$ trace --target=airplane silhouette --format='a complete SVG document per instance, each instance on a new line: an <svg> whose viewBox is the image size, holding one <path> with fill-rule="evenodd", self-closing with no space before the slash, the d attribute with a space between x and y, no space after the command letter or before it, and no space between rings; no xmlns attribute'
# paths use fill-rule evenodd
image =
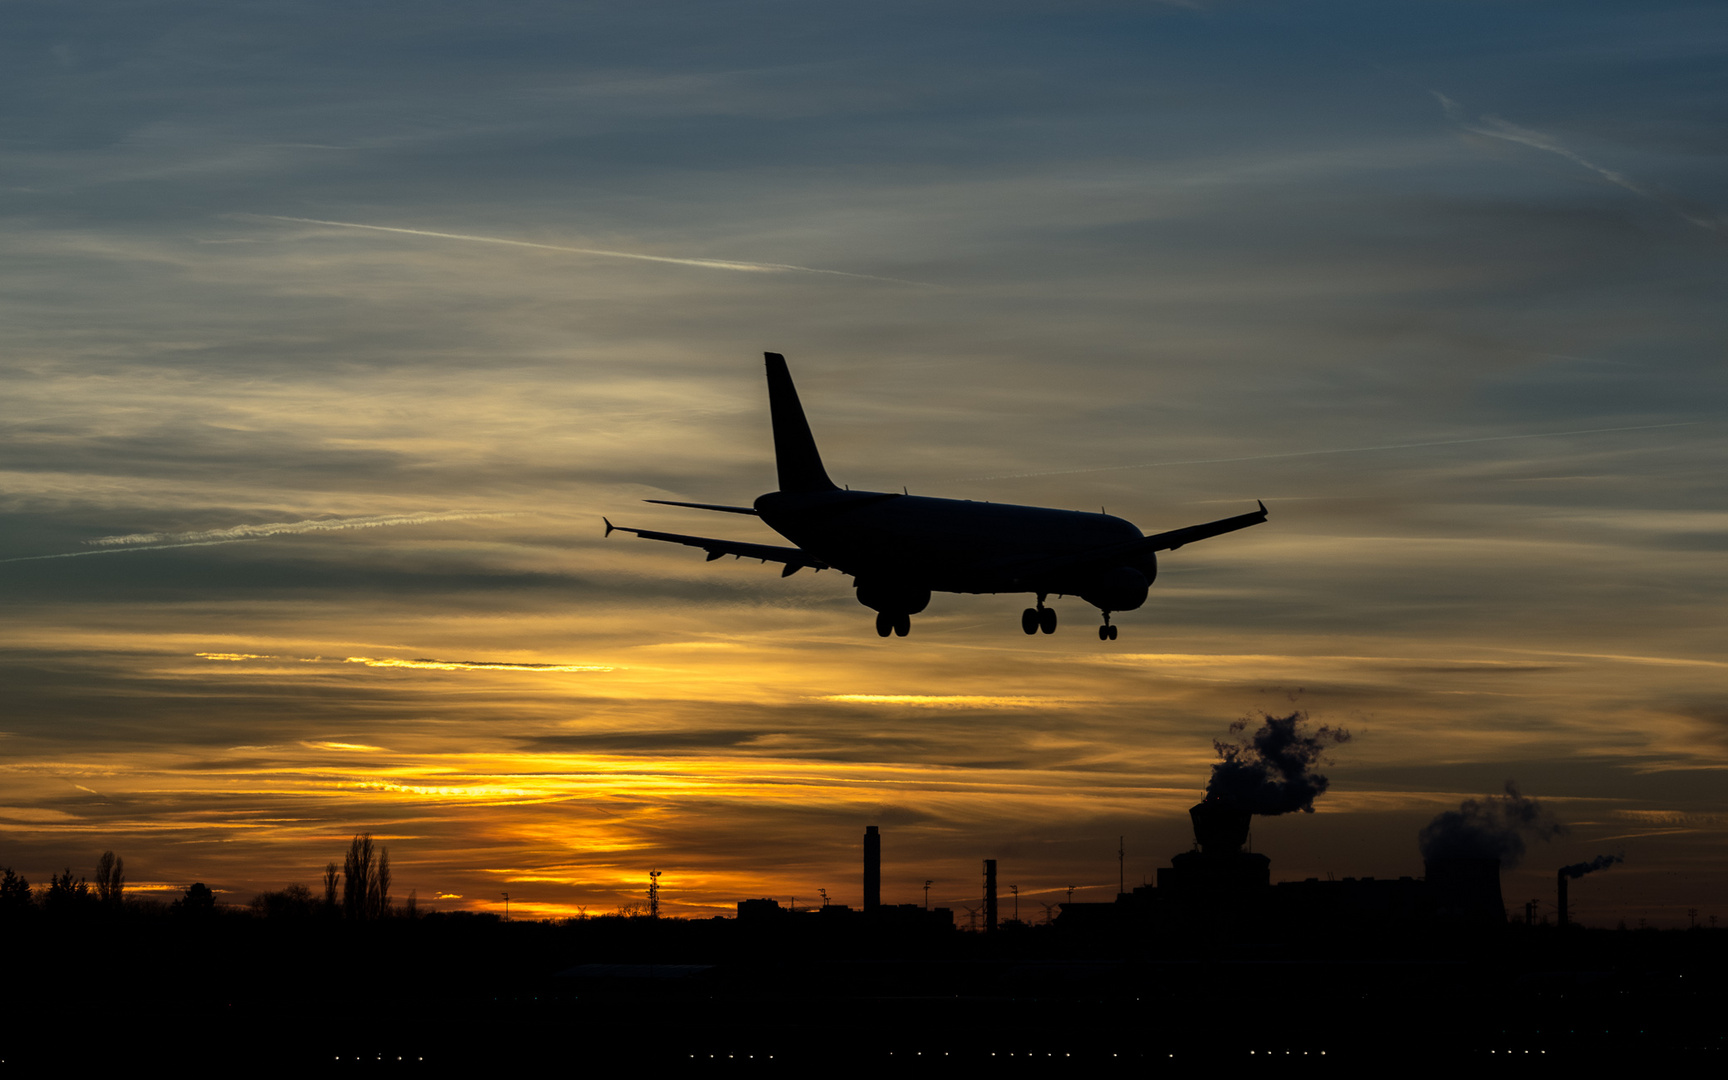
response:
<svg viewBox="0 0 1728 1080"><path fill-rule="evenodd" d="M1077 595L1103 612L1099 640L1116 640L1111 613L1137 609L1144 603L1157 573L1156 553L1267 521L1267 509L1146 536L1131 522L1107 514L844 489L834 485L825 471L783 355L765 353L779 490L761 496L749 507L650 499L650 503L756 516L798 546L784 547L615 526L605 517L605 536L615 531L705 549L709 562L727 555L783 564L783 578L807 566L816 571L833 568L854 578L858 602L876 611L879 636L908 635L911 616L925 610L934 591L977 594L1033 592L1038 602L1021 614L1024 633L1055 633L1057 613L1044 605L1049 595Z"/></svg>

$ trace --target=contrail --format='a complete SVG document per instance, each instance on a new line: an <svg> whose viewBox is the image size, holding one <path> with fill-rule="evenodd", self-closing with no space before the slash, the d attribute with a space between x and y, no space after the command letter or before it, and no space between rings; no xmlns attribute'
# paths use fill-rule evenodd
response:
<svg viewBox="0 0 1728 1080"><path fill-rule="evenodd" d="M243 538L232 540L224 540L187 543L101 549L84 551L33 556L15 557L0 559L0 563L66 558L119 553L212 545L236 542Z"/></svg>
<svg viewBox="0 0 1728 1080"><path fill-rule="evenodd" d="M1696 425L1700 421L1674 423L1483 437L1462 439L1277 453L1224 458L1179 460L1086 468L960 478L953 482L968 482L1053 476L1160 467L1224 463L1431 447L1629 431L1660 429Z"/></svg>
<svg viewBox="0 0 1728 1080"><path fill-rule="evenodd" d="M1432 92L1449 118L1471 133L1527 146L1558 155L1600 176L1607 181L1643 197L1660 202L1689 223L1714 232L1722 232L1724 224L1721 218L1701 217L1662 192L1647 187L1618 172L1599 165L1585 158L1548 135L1518 126L1497 116L1483 116L1480 123L1467 122L1458 103L1436 91Z"/></svg>
<svg viewBox="0 0 1728 1080"><path fill-rule="evenodd" d="M789 264L768 263L666 256L558 245L495 237L275 215L240 214L235 216L292 222L520 247L592 256L627 259L753 273L803 273L828 275L920 286L926 284L900 279Z"/></svg>
<svg viewBox="0 0 1728 1080"><path fill-rule="evenodd" d="M295 522L243 525L222 529L180 533L154 533L132 534L99 538L88 542L94 545L146 545L218 542L259 538L276 535L415 524L442 521L514 516L506 512L464 512L369 516L304 520Z"/></svg>
<svg viewBox="0 0 1728 1080"><path fill-rule="evenodd" d="M0 559L4 563L225 544L263 539L273 536L461 520L508 517L515 514L507 512L388 515L235 526L223 529L178 533L142 533L98 538L87 543L98 546L93 550Z"/></svg>

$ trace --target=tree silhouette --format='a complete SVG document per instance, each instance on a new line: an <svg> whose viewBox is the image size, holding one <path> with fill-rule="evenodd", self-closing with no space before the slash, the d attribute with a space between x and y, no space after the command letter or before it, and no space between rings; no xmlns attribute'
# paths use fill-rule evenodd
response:
<svg viewBox="0 0 1728 1080"><path fill-rule="evenodd" d="M391 874L387 847L381 847L370 896L371 918L381 918L390 914L390 896Z"/></svg>
<svg viewBox="0 0 1728 1080"><path fill-rule="evenodd" d="M346 854L343 871L343 910L346 917L357 920L377 919L389 915L389 890L391 879L387 848L381 846L375 851L370 834L361 834L354 837Z"/></svg>
<svg viewBox="0 0 1728 1080"><path fill-rule="evenodd" d="M319 910L313 894L305 885L292 884L279 891L258 893L248 905L254 913L272 919L291 918L295 919L311 917Z"/></svg>
<svg viewBox="0 0 1728 1080"><path fill-rule="evenodd" d="M184 915L197 918L203 918L215 915L216 901L213 891L201 882L195 882L187 888L182 897L173 903L173 907Z"/></svg>
<svg viewBox="0 0 1728 1080"><path fill-rule="evenodd" d="M44 906L48 911L56 913L67 913L73 911L90 901L90 892L88 886L83 878L74 879L68 867L61 874L52 876L44 897Z"/></svg>
<svg viewBox="0 0 1728 1080"><path fill-rule="evenodd" d="M122 906L124 883L124 865L122 859L110 850L103 852L98 861L96 872L96 885L98 900L106 907L117 909Z"/></svg>
<svg viewBox="0 0 1728 1080"><path fill-rule="evenodd" d="M337 908L337 888L340 872L334 862L330 862L326 866L323 877L324 891L324 904L326 912L333 914Z"/></svg>
<svg viewBox="0 0 1728 1080"><path fill-rule="evenodd" d="M28 880L8 866L0 874L0 912L12 913L28 909L32 906L31 892Z"/></svg>

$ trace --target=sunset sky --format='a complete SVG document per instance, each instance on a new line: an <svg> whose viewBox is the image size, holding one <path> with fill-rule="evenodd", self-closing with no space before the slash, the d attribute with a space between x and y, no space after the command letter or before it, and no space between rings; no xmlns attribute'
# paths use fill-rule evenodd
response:
<svg viewBox="0 0 1728 1080"><path fill-rule="evenodd" d="M1515 781L1570 828L1504 876L1508 907L1552 895L1556 866L1617 853L1626 863L1572 886L1574 911L1593 925L1728 915L1728 363L1728 8L1710 3L403 3L11 3L0 51L0 859L37 883L115 849L141 896L208 882L228 902L317 877L359 831L388 845L399 899L553 917L638 902L655 867L672 914L723 914L747 896L859 903L862 828L882 827L885 901L977 905L980 859L997 858L1026 915L1115 893L1119 835L1132 885L1192 842L1186 818L1231 721L1300 709L1355 736L1332 752L1317 811L1255 822L1275 878L1421 875L1416 831L1436 813ZM602 533L602 522L775 542L759 521L641 503L645 497L743 504L775 486L761 353L786 353L832 477L855 487L1097 510L1156 531L1268 506L1269 523L1166 555L1150 600L1102 644L1093 608L1066 599L1055 637L1020 633L1021 596L937 596L906 639L879 639L848 582Z"/></svg>

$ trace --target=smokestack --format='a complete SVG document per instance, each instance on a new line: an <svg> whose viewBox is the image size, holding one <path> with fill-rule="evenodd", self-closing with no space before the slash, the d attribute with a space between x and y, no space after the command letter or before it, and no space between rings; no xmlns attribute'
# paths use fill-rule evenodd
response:
<svg viewBox="0 0 1728 1080"><path fill-rule="evenodd" d="M1569 865L1560 868L1557 874L1557 885L1559 914L1558 925L1563 928L1569 924L1568 896L1569 888L1568 881L1609 867L1623 861L1623 855L1599 855L1589 862Z"/></svg>
<svg viewBox="0 0 1728 1080"><path fill-rule="evenodd" d="M997 880L997 860L987 858L984 862L986 933L995 933L997 929L998 915Z"/></svg>
<svg viewBox="0 0 1728 1080"><path fill-rule="evenodd" d="M1240 851L1246 841L1250 825L1250 810L1233 801L1209 799L1193 806L1189 811L1196 838L1203 854L1215 856L1230 855Z"/></svg>
<svg viewBox="0 0 1728 1080"><path fill-rule="evenodd" d="M863 907L867 912L876 910L880 905L880 880L881 876L880 837L877 826L872 825L866 827L863 844L864 848L863 887Z"/></svg>

